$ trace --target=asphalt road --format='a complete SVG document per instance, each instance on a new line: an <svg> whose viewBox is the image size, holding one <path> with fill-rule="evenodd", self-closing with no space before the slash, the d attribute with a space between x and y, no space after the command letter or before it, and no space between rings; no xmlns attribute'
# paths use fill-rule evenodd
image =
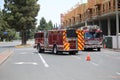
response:
<svg viewBox="0 0 120 80"><path fill-rule="evenodd" d="M31 47L27 47L29 48L14 48L14 53L1 65L0 66L0 80L120 80L120 52L116 52L105 49L101 49L103 50L100 52L94 51L90 52L82 51L80 52L76 55L61 54L57 55L47 52L45 53L41 53L39 54L36 50ZM86 61L86 59L85 59L89 52L91 59L91 61Z"/></svg>

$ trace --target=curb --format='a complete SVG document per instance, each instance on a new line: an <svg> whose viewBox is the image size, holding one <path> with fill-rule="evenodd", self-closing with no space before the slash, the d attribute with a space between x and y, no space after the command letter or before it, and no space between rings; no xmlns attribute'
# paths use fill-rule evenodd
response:
<svg viewBox="0 0 120 80"><path fill-rule="evenodd" d="M120 49L115 49L103 48L103 49L112 51L119 52L120 52Z"/></svg>
<svg viewBox="0 0 120 80"><path fill-rule="evenodd" d="M13 50L7 50L1 53L0 54L0 65L7 60L9 56L13 53Z"/></svg>
<svg viewBox="0 0 120 80"><path fill-rule="evenodd" d="M28 44L26 45L16 45L15 48L19 48L30 47L32 46L32 44Z"/></svg>

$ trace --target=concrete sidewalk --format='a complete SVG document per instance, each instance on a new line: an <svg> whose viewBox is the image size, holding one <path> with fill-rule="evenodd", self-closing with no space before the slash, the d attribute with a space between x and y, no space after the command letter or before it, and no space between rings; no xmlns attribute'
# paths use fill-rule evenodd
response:
<svg viewBox="0 0 120 80"><path fill-rule="evenodd" d="M0 64L2 64L6 59L7 61L7 58L15 51L11 50L7 50L3 52L0 54Z"/></svg>
<svg viewBox="0 0 120 80"><path fill-rule="evenodd" d="M114 49L106 48L102 48L110 51L120 52L120 49Z"/></svg>
<svg viewBox="0 0 120 80"><path fill-rule="evenodd" d="M120 52L120 49L109 49L115 51L116 52Z"/></svg>

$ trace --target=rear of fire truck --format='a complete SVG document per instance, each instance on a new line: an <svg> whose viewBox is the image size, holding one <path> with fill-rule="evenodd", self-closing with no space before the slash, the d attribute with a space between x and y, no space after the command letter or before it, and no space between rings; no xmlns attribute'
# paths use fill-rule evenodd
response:
<svg viewBox="0 0 120 80"><path fill-rule="evenodd" d="M97 49L97 51L101 51L102 43L103 39L103 35L102 30L100 30L99 26L93 25L91 26L87 26L83 28L83 30L85 34L84 33L85 40L85 44L84 49L86 50L90 49L89 50Z"/></svg>
<svg viewBox="0 0 120 80"><path fill-rule="evenodd" d="M56 54L59 52L69 52L69 54L76 54L78 51L83 50L84 50L84 34L83 30L70 29L66 30L68 29L61 29L59 30L49 30L45 32L46 31L36 32L35 35L35 47L37 48L38 52L43 52L47 50L49 50Z"/></svg>
<svg viewBox="0 0 120 80"><path fill-rule="evenodd" d="M69 44L69 54L74 54L79 51L82 50L84 50L84 32L81 30L72 29L68 29L67 31L66 29L66 37Z"/></svg>
<svg viewBox="0 0 120 80"><path fill-rule="evenodd" d="M79 51L84 49L84 32L82 30L70 29L62 29L64 30L60 29L58 30L56 30L48 31L48 44L49 48L51 48L53 53L55 53L55 54L59 52L68 52L70 54L75 54Z"/></svg>

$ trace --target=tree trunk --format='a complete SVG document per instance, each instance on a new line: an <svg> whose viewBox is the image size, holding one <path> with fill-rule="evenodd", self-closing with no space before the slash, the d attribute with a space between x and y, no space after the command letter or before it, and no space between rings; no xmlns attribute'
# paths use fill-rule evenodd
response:
<svg viewBox="0 0 120 80"><path fill-rule="evenodd" d="M26 40L27 42L26 37L26 31L24 30L21 31L22 41L22 45L26 45Z"/></svg>

